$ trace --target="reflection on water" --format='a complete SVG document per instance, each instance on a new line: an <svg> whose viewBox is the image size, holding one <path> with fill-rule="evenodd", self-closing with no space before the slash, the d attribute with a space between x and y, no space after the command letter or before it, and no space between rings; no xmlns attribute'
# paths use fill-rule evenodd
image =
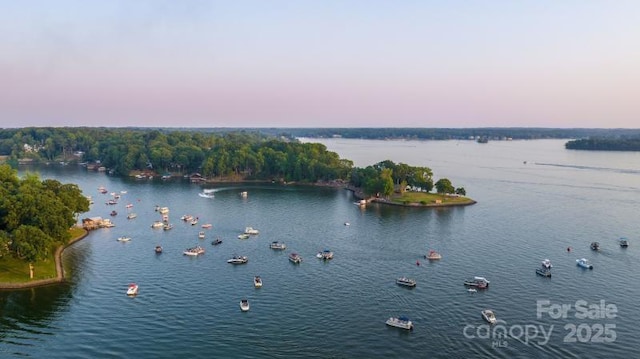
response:
<svg viewBox="0 0 640 359"><path fill-rule="evenodd" d="M51 325L61 313L65 311L71 298L71 287L66 284L59 284L50 286L11 291L0 291L0 342L5 342L17 345L36 345L33 340L43 335L54 335L56 330L55 325Z"/></svg>
<svg viewBox="0 0 640 359"><path fill-rule="evenodd" d="M372 205L360 209L349 191L323 188L270 185L238 185L206 186L218 189L214 198L200 198L203 187L183 181L136 181L70 168L47 167L41 172L65 182L75 182L97 202L85 216L107 216L112 209L96 189L103 185L110 191L128 190L114 220L117 227L96 231L64 252L71 284L2 294L0 353L41 358L53 353L66 353L68 357L129 357L134 343L136 357L304 357L317 358L430 357L437 358L468 357L526 358L537 357L623 357L640 351L640 345L634 341L640 314L635 308L640 288L629 283L640 270L640 252L637 211L640 206L640 181L633 169L640 168L640 157L627 153L589 153L564 150L562 141L464 142L417 142L326 140L327 147L363 166L385 159L431 167L437 178L447 177L479 203L457 208L421 209ZM525 344L512 338L504 345L489 339L465 337L463 328L485 324L479 311L490 307L508 326L535 325L555 328L548 344ZM565 318L536 317L537 300L573 306L578 299L597 304L601 300L617 305L620 315L614 319L580 320L572 312ZM617 337L614 343L566 342L566 325L587 326L592 330L613 323ZM416 329L409 333L385 326L386 318L405 314L413 320ZM461 282L478 274L491 280L491 288L471 295ZM171 231L153 230L149 225L160 218L154 205L170 206ZM198 240L199 228L179 220L184 213L200 217L200 223L213 223L205 241ZM546 257L554 263L552 279L536 276L535 270ZM400 275L416 279L417 287L409 291L394 283ZM207 253L194 259L181 253L195 245L203 245ZM247 255L250 262L239 267L225 263L234 254ZM260 235L244 240L236 238L248 226L260 229ZM140 284L140 295L131 299L124 293L129 282ZM586 256L596 267L591 271L581 270L574 260ZM314 257L324 247L336 253L333 260L325 262ZM444 258L432 263L423 258L428 249L436 249ZM286 257L294 250L305 258L300 265L292 265ZM127 221L123 203L131 202L138 217ZM275 240L287 243L287 251L272 251L268 245ZM244 313L238 308L241 297L250 299L251 311ZM623 235L632 241L628 249L621 249L616 240ZM260 275L265 285L260 289L253 288L254 275ZM588 248L591 241L600 241L602 250L596 253ZM116 241L122 235L133 237L129 244ZM224 240L218 247L208 243L217 236ZM165 252L156 256L154 246L161 244ZM534 163L562 164L558 166L541 166Z"/></svg>

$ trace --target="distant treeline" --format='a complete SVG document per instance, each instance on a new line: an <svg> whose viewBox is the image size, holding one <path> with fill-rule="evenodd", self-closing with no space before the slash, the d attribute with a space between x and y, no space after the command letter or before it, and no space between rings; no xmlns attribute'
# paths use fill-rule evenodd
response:
<svg viewBox="0 0 640 359"><path fill-rule="evenodd" d="M271 135L282 135L289 137L329 138L334 137L366 139L396 139L419 140L462 140L484 138L491 140L511 139L518 140L541 139L574 139L594 137L609 138L630 137L640 137L640 129L604 129L570 128L566 129L558 128L534 128L512 127L499 128L488 127L484 128L258 128L252 130ZM233 129L190 129L200 131L230 131Z"/></svg>
<svg viewBox="0 0 640 359"><path fill-rule="evenodd" d="M583 150L617 151L640 151L640 137L630 138L609 138L593 137L595 138L580 139L567 142L564 146L568 149Z"/></svg>
<svg viewBox="0 0 640 359"><path fill-rule="evenodd" d="M337 153L328 151L325 145L317 143L302 143L283 130L278 134L257 130L220 131L188 129L92 128L66 128L28 128L0 130L0 155L8 156L8 162L16 166L20 161L76 163L96 164L105 167L111 173L125 176L141 172L151 172L155 174L187 174L198 173L210 180L261 180L310 183L340 181L362 189L367 194L380 194L387 195L396 188L414 187L429 191L434 188L434 181L439 192L446 193L461 192L463 188L454 188L449 179L444 178L435 183L431 169L427 167L416 167L401 163L397 164L386 160L363 169L354 168L351 160L341 159Z"/></svg>

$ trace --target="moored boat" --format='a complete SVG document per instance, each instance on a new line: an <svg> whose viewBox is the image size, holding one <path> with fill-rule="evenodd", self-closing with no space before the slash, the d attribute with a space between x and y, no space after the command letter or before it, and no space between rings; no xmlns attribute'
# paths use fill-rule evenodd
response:
<svg viewBox="0 0 640 359"><path fill-rule="evenodd" d="M205 249L203 247L199 246L195 246L187 249L183 252L184 255L193 256L197 256L205 253Z"/></svg>
<svg viewBox="0 0 640 359"><path fill-rule="evenodd" d="M625 238L620 238L619 243L620 247L625 248L627 248L629 245L629 241Z"/></svg>
<svg viewBox="0 0 640 359"><path fill-rule="evenodd" d="M227 263L234 264L244 264L248 262L248 258L249 257L245 256L234 255L233 257L227 260Z"/></svg>
<svg viewBox="0 0 640 359"><path fill-rule="evenodd" d="M403 286L410 287L415 287L417 283L416 282L414 279L412 279L405 277L401 277L396 279L396 284Z"/></svg>
<svg viewBox="0 0 640 359"><path fill-rule="evenodd" d="M320 259L326 260L330 260L333 259L333 252L328 249L326 249L322 251L317 253L316 257Z"/></svg>
<svg viewBox="0 0 640 359"><path fill-rule="evenodd" d="M391 317L386 321L386 325L408 330L413 330L413 325L412 321L408 318L404 316L400 316L402 317Z"/></svg>
<svg viewBox="0 0 640 359"><path fill-rule="evenodd" d="M243 312L249 311L250 307L249 302L247 299L242 299L240 303L240 305L241 311L245 311Z"/></svg>
<svg viewBox="0 0 640 359"><path fill-rule="evenodd" d="M171 224L164 224L163 226L163 230L165 230L165 231L173 229L173 225Z"/></svg>
<svg viewBox="0 0 640 359"><path fill-rule="evenodd" d="M200 239L204 239L205 237L205 232L201 231L198 234L198 238Z"/></svg>
<svg viewBox="0 0 640 359"><path fill-rule="evenodd" d="M128 296L134 296L138 294L139 285L138 287L138 285L134 283L130 283L128 286L127 293Z"/></svg>
<svg viewBox="0 0 640 359"><path fill-rule="evenodd" d="M477 288L479 289L483 289L488 288L490 282L486 279L487 278L477 276L472 279L466 280L464 281L464 285Z"/></svg>
<svg viewBox="0 0 640 359"><path fill-rule="evenodd" d="M161 254L163 251L163 247L159 245L158 244L155 248L155 253L157 254Z"/></svg>
<svg viewBox="0 0 640 359"><path fill-rule="evenodd" d="M579 266L586 269L593 269L593 266L586 258L576 259L577 266Z"/></svg>
<svg viewBox="0 0 640 359"><path fill-rule="evenodd" d="M244 233L244 234L253 235L258 235L259 233L259 231L258 230L251 227L246 227Z"/></svg>
<svg viewBox="0 0 640 359"><path fill-rule="evenodd" d="M127 219L133 219L137 217L137 214L135 213L130 213L127 215Z"/></svg>
<svg viewBox="0 0 640 359"><path fill-rule="evenodd" d="M549 259L544 259L541 264L542 264L542 268L547 269L551 269L552 267L552 265Z"/></svg>
<svg viewBox="0 0 640 359"><path fill-rule="evenodd" d="M293 252L289 254L289 261L291 261L293 263L298 264L302 262L302 257L298 254L299 253Z"/></svg>
<svg viewBox="0 0 640 359"><path fill-rule="evenodd" d="M600 245L599 242L593 242L590 244L590 248L593 250L597 251L600 249Z"/></svg>
<svg viewBox="0 0 640 359"><path fill-rule="evenodd" d="M212 240L212 245L218 245L222 243L222 240L218 238L216 238L213 242Z"/></svg>
<svg viewBox="0 0 640 359"><path fill-rule="evenodd" d="M262 287L262 280L260 276L254 276L254 285L257 289L258 288Z"/></svg>
<svg viewBox="0 0 640 359"><path fill-rule="evenodd" d="M282 250L286 249L286 247L285 243L280 242L276 241L274 241L270 244L270 248L276 250Z"/></svg>
<svg viewBox="0 0 640 359"><path fill-rule="evenodd" d="M432 260L438 260L442 258L441 254L437 252L434 250L430 250L424 257L425 259Z"/></svg>
<svg viewBox="0 0 640 359"><path fill-rule="evenodd" d="M154 221L154 222L151 226L151 228L162 228L164 225L165 224L161 221Z"/></svg>
<svg viewBox="0 0 640 359"><path fill-rule="evenodd" d="M208 223L206 224L201 225L201 228L205 229L209 229L212 228L212 224Z"/></svg>
<svg viewBox="0 0 640 359"><path fill-rule="evenodd" d="M117 211L113 210L112 212L111 210L110 216L116 216L117 215Z"/></svg>
<svg viewBox="0 0 640 359"><path fill-rule="evenodd" d="M486 309L481 311L481 314L485 321L486 321L491 324L495 324L497 320L497 319L494 312L493 311L489 309Z"/></svg>
<svg viewBox="0 0 640 359"><path fill-rule="evenodd" d="M247 234L243 233L239 235L238 234L238 239L248 239L250 236Z"/></svg>
<svg viewBox="0 0 640 359"><path fill-rule="evenodd" d="M117 241L122 242L127 242L131 240L131 237L123 236L119 237L118 237Z"/></svg>

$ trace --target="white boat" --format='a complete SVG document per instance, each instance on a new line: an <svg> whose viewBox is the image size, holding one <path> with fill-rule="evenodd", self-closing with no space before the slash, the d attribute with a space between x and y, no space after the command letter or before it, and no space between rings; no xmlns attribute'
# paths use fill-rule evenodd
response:
<svg viewBox="0 0 640 359"><path fill-rule="evenodd" d="M552 265L549 259L544 259L542 262L542 267L546 269L551 269L552 267Z"/></svg>
<svg viewBox="0 0 640 359"><path fill-rule="evenodd" d="M204 239L205 237L205 232L201 231L198 234L198 238L200 239Z"/></svg>
<svg viewBox="0 0 640 359"><path fill-rule="evenodd" d="M333 257L333 252L327 249L317 253L316 257L320 259L327 260L331 260Z"/></svg>
<svg viewBox="0 0 640 359"><path fill-rule="evenodd" d="M127 242L131 240L131 237L123 236L119 237L118 237L117 241L123 242Z"/></svg>
<svg viewBox="0 0 640 359"><path fill-rule="evenodd" d="M593 265L591 265L589 261L585 258L581 258L576 260L577 265L583 268L589 269L593 269Z"/></svg>
<svg viewBox="0 0 640 359"><path fill-rule="evenodd" d="M254 286L257 288L261 288L263 283L262 284L262 280L260 276L254 276Z"/></svg>
<svg viewBox="0 0 640 359"><path fill-rule="evenodd" d="M470 293L475 293L478 291L474 288L469 288L467 291Z"/></svg>
<svg viewBox="0 0 640 359"><path fill-rule="evenodd" d="M409 318L402 316L400 317L390 317L386 322L387 325L408 330L413 330L413 324Z"/></svg>
<svg viewBox="0 0 640 359"><path fill-rule="evenodd" d="M162 228L164 225L165 224L161 221L154 221L154 222L151 226L151 228Z"/></svg>
<svg viewBox="0 0 640 359"><path fill-rule="evenodd" d="M238 234L238 239L248 239L250 236L247 234L243 233L239 235Z"/></svg>
<svg viewBox="0 0 640 359"><path fill-rule="evenodd" d="M302 257L297 253L293 252L289 254L289 260L293 263L298 264L302 262Z"/></svg>
<svg viewBox="0 0 640 359"><path fill-rule="evenodd" d="M206 224L201 225L201 228L205 229L209 229L212 228L212 224L208 223Z"/></svg>
<svg viewBox="0 0 640 359"><path fill-rule="evenodd" d="M227 260L227 263L234 264L244 264L248 262L248 257L246 256L242 256L234 255L233 257Z"/></svg>
<svg viewBox="0 0 640 359"><path fill-rule="evenodd" d="M277 241L273 241L270 245L270 248L276 250L282 250L286 249L286 245L283 243Z"/></svg>
<svg viewBox="0 0 640 359"><path fill-rule="evenodd" d="M183 253L184 255L193 256L197 256L205 253L205 249L204 248L200 246L196 246L196 247L189 248L184 251Z"/></svg>
<svg viewBox="0 0 640 359"><path fill-rule="evenodd" d="M160 207L158 210L158 212L162 214L166 214L169 213L169 208L167 207Z"/></svg>
<svg viewBox="0 0 640 359"><path fill-rule="evenodd" d="M130 296L134 296L138 294L138 290L139 288L137 284L133 283L130 283L127 290L127 295Z"/></svg>
<svg viewBox="0 0 640 359"><path fill-rule="evenodd" d="M247 191L242 191L244 192L240 192L240 196L243 198L247 198L248 194Z"/></svg>
<svg viewBox="0 0 640 359"><path fill-rule="evenodd" d="M482 317L489 323L491 324L495 324L497 320L495 314L492 310L488 309L484 309L486 310L482 310L481 313Z"/></svg>
<svg viewBox="0 0 640 359"><path fill-rule="evenodd" d="M259 232L258 230L251 227L246 227L244 233L245 234L251 235L255 235L259 234Z"/></svg>
<svg viewBox="0 0 640 359"><path fill-rule="evenodd" d="M203 193L198 193L199 196L203 198L213 198L216 196L212 193L211 193L201 192Z"/></svg>
<svg viewBox="0 0 640 359"><path fill-rule="evenodd" d="M127 215L127 219L133 219L137 217L137 214L135 213L130 213Z"/></svg>
<svg viewBox="0 0 640 359"><path fill-rule="evenodd" d="M134 205L130 203L125 206L127 208L132 208L133 206Z"/></svg>
<svg viewBox="0 0 640 359"><path fill-rule="evenodd" d="M424 256L425 259L432 260L438 260L442 258L441 254L437 252L434 250L430 250L427 255Z"/></svg>
<svg viewBox="0 0 640 359"><path fill-rule="evenodd" d="M249 303L247 299L242 299L240 303L240 307L243 312L249 311L250 307Z"/></svg>
<svg viewBox="0 0 640 359"><path fill-rule="evenodd" d="M401 277L396 279L396 284L403 286L411 287L415 287L417 283L416 282L414 279L412 279L404 277Z"/></svg>
<svg viewBox="0 0 640 359"><path fill-rule="evenodd" d="M196 218L192 219L190 223L193 227L194 226L198 223L199 219L197 216Z"/></svg>
<svg viewBox="0 0 640 359"><path fill-rule="evenodd" d="M163 226L163 230L165 230L165 231L173 229L173 225L171 224L164 224Z"/></svg>
<svg viewBox="0 0 640 359"><path fill-rule="evenodd" d="M192 220L193 218L193 216L189 215L184 215L180 217L180 219L186 222Z"/></svg>

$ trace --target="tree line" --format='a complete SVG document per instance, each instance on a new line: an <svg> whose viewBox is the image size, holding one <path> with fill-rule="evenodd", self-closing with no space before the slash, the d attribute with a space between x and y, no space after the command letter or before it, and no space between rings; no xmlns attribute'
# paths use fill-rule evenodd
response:
<svg viewBox="0 0 640 359"><path fill-rule="evenodd" d="M584 150L616 151L640 151L640 137L630 138L609 138L595 137L593 138L582 139L570 141L565 144L565 149Z"/></svg>
<svg viewBox="0 0 640 359"><path fill-rule="evenodd" d="M153 129L85 128L25 128L0 131L0 154L8 155L14 162L24 157L37 161L78 161L98 163L108 168L116 175L130 175L132 171L152 171L160 174L169 173L189 174L196 172L208 178L226 178L248 180L276 180L304 182L328 181L347 177L353 165L351 161L341 159L336 153L328 151L323 144L303 143L291 138L271 136L249 131L215 133Z"/></svg>

